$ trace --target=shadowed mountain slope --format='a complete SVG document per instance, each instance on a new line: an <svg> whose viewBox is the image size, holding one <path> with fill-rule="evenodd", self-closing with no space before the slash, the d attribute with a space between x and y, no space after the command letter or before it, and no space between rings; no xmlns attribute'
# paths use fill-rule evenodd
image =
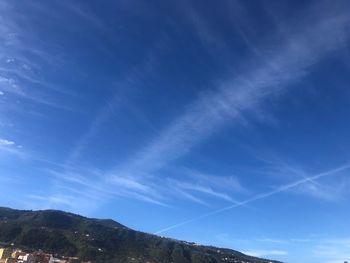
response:
<svg viewBox="0 0 350 263"><path fill-rule="evenodd" d="M237 262L266 263L270 262L277 263L277 261L273 261L251 257L230 249L220 249L208 246L200 246L192 243L170 239L132 230L110 219L105 220L88 218L70 213L54 210L32 211L15 210L8 208L0 208L0 242L4 245L9 245L30 250L36 250L41 249L51 253L69 256L77 256L84 260L90 260L94 262L111 262L120 263L133 262L164 263L204 263Z"/></svg>

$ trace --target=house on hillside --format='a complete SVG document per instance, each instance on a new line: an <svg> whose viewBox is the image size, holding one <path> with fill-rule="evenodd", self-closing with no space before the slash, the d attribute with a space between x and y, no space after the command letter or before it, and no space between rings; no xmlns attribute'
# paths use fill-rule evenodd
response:
<svg viewBox="0 0 350 263"><path fill-rule="evenodd" d="M13 250L9 248L0 248L0 260L4 260L8 258L11 258L11 255Z"/></svg>

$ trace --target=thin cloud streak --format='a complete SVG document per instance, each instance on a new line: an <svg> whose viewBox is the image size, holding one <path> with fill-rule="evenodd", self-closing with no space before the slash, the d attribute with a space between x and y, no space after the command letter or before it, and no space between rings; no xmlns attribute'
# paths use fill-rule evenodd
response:
<svg viewBox="0 0 350 263"><path fill-rule="evenodd" d="M273 256L283 256L289 254L285 251L281 250L249 250L247 251L242 251L244 254L256 257Z"/></svg>
<svg viewBox="0 0 350 263"><path fill-rule="evenodd" d="M197 217L174 225L155 232L154 234L158 234L163 233L168 231L182 226L214 215L236 208L243 206L256 201L262 200L277 194L282 193L299 186L309 182L312 180L314 181L323 177L335 175L340 172L350 169L350 164L346 164L346 165L324 172L317 174L313 176L296 181L292 183L281 186L272 191L267 192L256 195L253 197L241 202L238 204L228 206Z"/></svg>
<svg viewBox="0 0 350 263"><path fill-rule="evenodd" d="M228 192L245 193L249 193L248 189L244 188L236 176L228 175L230 176L221 175L205 174L195 170L186 168L184 169L180 169L179 172L184 173L189 177L190 181L194 182L198 184L211 185L209 186L217 188L221 189L221 188Z"/></svg>
<svg viewBox="0 0 350 263"><path fill-rule="evenodd" d="M278 96L287 91L287 87L307 74L308 69L331 52L342 46L345 42L345 33L349 23L349 16L325 17L320 21L310 25L301 33L292 35L289 42L284 44L263 63L251 71L241 74L237 77L220 83L216 90L210 91L203 95L186 110L184 114L175 120L167 127L147 146L140 151L128 162L107 172L98 184L100 189L112 186L114 180L118 186L118 178L132 178L137 181L145 177L149 178L145 181L150 184L154 173L172 161L181 157L190 152L193 147L203 141L230 121L241 121L245 113L258 110L266 100ZM77 144L70 157L73 159L78 157L89 140L96 132L101 123L105 121L106 109L102 110L89 130Z"/></svg>
<svg viewBox="0 0 350 263"><path fill-rule="evenodd" d="M297 34L292 34L289 40L273 52L269 58L258 66L251 66L252 70L241 74L234 78L219 83L217 88L202 95L199 99L186 109L183 115L176 119L168 126L149 144L140 151L125 164L115 168L100 178L100 182L94 183L94 187L89 189L96 191L95 186L100 190L107 188L113 192L113 186L120 184L119 178L131 178L136 182L144 181L152 186L152 174L172 161L181 157L190 152L192 148L210 136L222 127L227 125L228 121L237 123L242 119L245 113L259 109L264 102L287 91L287 87L305 76L310 67L319 61L331 52L342 46L345 42L345 35L349 20L347 15L333 17L325 17L308 26ZM68 159L73 160L79 157L91 138L95 136L101 124L107 121L106 117L109 113L109 107L104 107L99 113L88 130L78 141ZM131 191L126 191L128 197L132 196ZM146 175L148 180L141 180Z"/></svg>
<svg viewBox="0 0 350 263"><path fill-rule="evenodd" d="M4 146L15 145L15 142L14 141L10 141L10 140L0 138L0 146Z"/></svg>
<svg viewBox="0 0 350 263"><path fill-rule="evenodd" d="M239 203L231 197L231 196L224 192L220 192L213 189L212 187L199 184L185 182L179 181L171 181L174 185L175 183L177 187L182 189L183 191L188 190L186 191L191 191L198 192L204 194L227 201L234 203Z"/></svg>
<svg viewBox="0 0 350 263"><path fill-rule="evenodd" d="M80 194L80 192L70 191L84 198L80 201L85 202L87 196L90 201L95 201L95 199L99 199L101 201L111 197L120 197L131 198L145 202L167 207L170 205L164 203L164 199L158 194L154 188L149 185L145 185L133 178L128 177L121 178L117 178L113 185L112 182L108 185L96 184L96 176L101 177L104 175L97 172L89 173L94 175L94 179L86 179L86 170L83 177L79 171L75 172L68 172L66 171L60 172L53 170L46 170L46 172L52 175L57 179L62 182L66 182L65 185L69 185L71 189L74 189L84 187L84 194Z"/></svg>
<svg viewBox="0 0 350 263"><path fill-rule="evenodd" d="M298 165L287 162L289 161L282 160L281 156L276 154L267 153L263 152L264 158L256 157L261 161L267 164L267 167L264 167L260 173L263 175L268 175L277 178L281 177L281 175L287 179L293 180L298 178L302 178L309 179L309 183L304 184L294 190L297 195L301 194L328 201L337 201L341 199L345 196L346 189L349 183L349 180L338 180L334 182L321 183L314 180L310 180L307 172ZM271 155L267 158L266 155Z"/></svg>
<svg viewBox="0 0 350 263"><path fill-rule="evenodd" d="M67 159L67 163L72 163L76 161L84 152L84 150L88 147L89 143L96 135L100 130L103 125L110 120L112 115L118 111L122 106L127 107L130 109L133 109L132 104L127 98L128 93L125 91L133 89L132 87L142 79L149 72L148 68L153 68L155 63L154 58L159 51L155 45L148 55L147 59L138 66L132 69L128 76L126 76L123 80L119 81L116 89L111 99L108 100L98 111L96 115L93 119L88 128L87 131L82 134L75 144Z"/></svg>
<svg viewBox="0 0 350 263"><path fill-rule="evenodd" d="M16 99L24 99L33 104L39 104L61 110L72 112L78 112L74 107L64 104L62 99L57 100L57 94L67 97L77 97L77 95L68 90L63 86L57 86L46 81L43 77L44 70L48 68L58 68L62 66L57 64L58 57L53 55L53 49L59 50L56 44L51 43L49 44L43 40L34 36L31 32L24 30L20 23L20 19L29 19L25 16L21 17L15 10L14 5L10 1L0 7L0 40L2 40L0 46L0 88L7 93L17 97Z"/></svg>
<svg viewBox="0 0 350 263"><path fill-rule="evenodd" d="M114 111L116 107L113 105L118 105L120 101L119 95L115 95L111 100L109 104L108 102L98 113L96 117L90 125L88 129L78 140L75 145L73 149L70 153L67 162L69 164L73 163L79 158L91 139L97 134L101 126L109 119L110 115L110 113Z"/></svg>
<svg viewBox="0 0 350 263"><path fill-rule="evenodd" d="M177 193L181 194L181 196L189 200L202 205L209 206L211 206L208 203L199 198L198 198L191 194L177 187L173 187L173 188L176 192Z"/></svg>
<svg viewBox="0 0 350 263"><path fill-rule="evenodd" d="M184 114L163 130L159 137L155 138L150 144L136 154L126 165L115 168L115 176L126 174L137 175L145 175L158 170L170 162L181 157L189 152L196 145L212 134L230 121L240 121L245 113L257 110L266 100L279 95L286 91L288 86L306 75L309 68L332 51L339 48L344 42L345 31L348 26L349 18L345 16L340 16L335 18L325 18L316 25L311 25L301 34L296 35L277 52L267 60L259 67L236 78L221 83L216 91L210 91L200 97L198 101L188 108Z"/></svg>

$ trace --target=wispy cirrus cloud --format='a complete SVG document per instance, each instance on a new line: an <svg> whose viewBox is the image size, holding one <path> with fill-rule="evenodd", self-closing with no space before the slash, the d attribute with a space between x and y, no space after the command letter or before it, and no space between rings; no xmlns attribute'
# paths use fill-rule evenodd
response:
<svg viewBox="0 0 350 263"><path fill-rule="evenodd" d="M234 200L230 195L225 192L221 192L213 189L211 186L198 184L194 183L190 183L188 182L171 180L171 185L175 185L175 187L182 189L182 190L187 192L187 191L200 193L224 200L229 202L238 203L238 201Z"/></svg>
<svg viewBox="0 0 350 263"><path fill-rule="evenodd" d="M16 8L16 4L9 1L4 1L4 4L0 6L0 37L1 41L0 48L0 87L2 91L12 95L13 99L5 104L9 104L15 100L23 100L34 105L37 104L54 108L57 110L74 111L76 110L61 100L57 100L57 96L73 96L73 93L62 86L58 86L45 79L44 72L49 69L58 69L61 65L57 61L59 56L55 56L52 51L59 52L59 46L48 42L36 36L35 27L33 27L29 30L24 30L21 24L24 21L29 24L32 22L29 16L22 16Z"/></svg>
<svg viewBox="0 0 350 263"><path fill-rule="evenodd" d="M87 200L90 202L102 202L110 199L111 198L129 198L138 200L144 202L162 206L168 206L164 197L159 193L157 185L153 182L146 182L136 178L128 177L123 177L115 178L107 184L95 183L103 180L105 173L98 171L94 171L90 169L82 169L78 167L74 169L70 168L70 169L65 168L58 171L50 169L45 169L46 173L50 174L55 177L53 181L55 187L51 195L55 196L56 192L60 192L60 189L64 188L64 189L83 202ZM80 190L82 186L84 190Z"/></svg>
<svg viewBox="0 0 350 263"><path fill-rule="evenodd" d="M136 174L141 172L149 173L186 154L196 145L225 125L239 122L243 114L256 110L265 102L270 99L275 98L288 91L289 85L299 80L306 75L312 66L331 52L343 46L346 35L346 30L349 26L349 20L346 15L342 14L336 17L329 17L325 16L322 20L314 22L290 37L289 41L283 44L263 63L248 72L244 72L235 78L224 81L220 81L216 89L209 91L187 108L183 115L176 119L167 127L148 145L141 150L125 165L116 168L116 175L125 173Z"/></svg>
<svg viewBox="0 0 350 263"><path fill-rule="evenodd" d="M290 36L289 40L272 53L268 59L254 69L243 73L232 79L220 82L216 88L199 97L197 101L188 107L182 116L178 117L151 142L137 153L125 164L117 167L109 173L113 179L127 175L135 177L151 174L173 161L189 153L193 147L201 142L228 123L239 123L245 113L255 111L270 99L278 97L288 91L289 85L299 80L306 75L312 66L331 52L343 46L347 37L346 30L349 26L349 18L342 13L337 16L328 17L325 13L322 19L295 31L296 33ZM204 190L209 188L196 188Z"/></svg>
<svg viewBox="0 0 350 263"><path fill-rule="evenodd" d="M341 237L324 237L302 238L295 238L283 240L285 244L298 244L302 246L306 244L311 248L310 252L316 256L320 261L318 261L324 263L333 262L337 262L342 263L350 258L350 238L345 236Z"/></svg>
<svg viewBox="0 0 350 263"><path fill-rule="evenodd" d="M15 142L15 141L2 138L0 138L0 152L2 152L7 155L14 156L18 157L22 159L27 157L27 155L23 152L22 148L23 147Z"/></svg>
<svg viewBox="0 0 350 263"><path fill-rule="evenodd" d="M344 238L322 238L312 241L313 245L312 253L313 253L315 257L319 259L323 263L342 263L349 260L350 256L350 238L342 237Z"/></svg>
<svg viewBox="0 0 350 263"><path fill-rule="evenodd" d="M98 189L109 188L111 193L115 191L116 195L132 197L162 203L154 198L166 199L166 193L157 187L155 182L159 181L155 174L171 162L182 157L191 152L194 147L222 128L228 125L239 125L247 113L255 113L269 101L277 99L289 90L290 85L300 80L312 70L312 66L336 50L343 47L348 37L349 17L344 12L340 11L336 16L330 16L324 12L318 15L314 21L305 19L305 23L299 23L289 36L284 42L273 43L275 48L264 61L252 64L247 71L225 80L218 80L216 86L199 96L197 100L187 107L182 114L161 130L156 137L138 151L126 162L104 173L98 180L91 189L98 185ZM108 105L99 112L88 130L78 141L70 155L71 161L78 157L91 138L95 136L100 127L108 118L110 107ZM228 200L235 201L227 193L215 190L213 185L191 184L185 181L176 186L180 190L187 193L187 197L198 202L207 203L196 196L192 192L200 192ZM319 178L308 177L301 180L295 185L284 187L248 200L249 201L260 199L308 183ZM140 186L135 193L128 190L132 186ZM124 189L116 192L111 185L115 187L123 185ZM145 195L145 191L141 190L142 187L149 190L151 194ZM247 202L237 202L241 205Z"/></svg>
<svg viewBox="0 0 350 263"><path fill-rule="evenodd" d="M273 243L277 243L281 244L282 243L286 243L286 241L282 239L268 238L260 238L256 239L256 241L261 242Z"/></svg>
<svg viewBox="0 0 350 263"><path fill-rule="evenodd" d="M187 191L183 190L180 188L176 186L173 185L171 186L175 194L178 195L183 198L192 202L194 202L201 205L208 206L210 207L210 204L202 199L192 194Z"/></svg>
<svg viewBox="0 0 350 263"><path fill-rule="evenodd" d="M186 168L182 169L178 169L178 172L182 173L189 182L194 182L198 184L210 185L210 186L221 189L225 189L225 191L228 191L232 193L249 193L248 189L242 185L238 178L235 174L231 175L213 174L209 174L203 173L197 170Z"/></svg>
<svg viewBox="0 0 350 263"><path fill-rule="evenodd" d="M254 249L250 250L242 251L242 253L252 256L257 257L274 256L284 256L288 254L288 252L287 251L279 250L252 250Z"/></svg>
<svg viewBox="0 0 350 263"><path fill-rule="evenodd" d="M259 148L254 149L246 145L242 146L256 159L263 164L261 168L255 168L249 171L258 174L262 176L266 176L274 180L296 180L303 178L309 181L290 191L291 194L302 195L325 201L333 202L343 200L347 195L347 189L350 182L346 176L339 177L338 180L318 180L318 181L310 179L313 174L309 171L309 167L304 167L298 163L287 158L281 153L277 153L270 150Z"/></svg>
<svg viewBox="0 0 350 263"><path fill-rule="evenodd" d="M350 180L346 177L339 177L338 180L328 180L324 181L309 179L313 176L311 175L300 167L282 162L277 163L279 164L272 164L272 167L270 167L270 172L266 171L266 173L276 177L298 178L303 178L308 181L289 192L293 194L309 196L313 198L331 202L338 201L344 198L347 194L346 190Z"/></svg>
<svg viewBox="0 0 350 263"><path fill-rule="evenodd" d="M93 182L78 174L90 174L91 171L84 171L78 168L78 173L71 173L72 169L68 166L74 166L84 154L84 152L89 146L106 124L113 120L113 117L119 113L119 110L127 108L130 112L134 113L142 122L155 131L153 125L144 114L134 107L133 103L128 97L129 93L138 88L135 88L142 80L146 76L153 73L157 64L157 58L162 52L159 48L159 42L162 42L162 39L155 41L154 45L150 50L145 59L131 69L129 74L112 85L114 90L111 98L107 99L105 103L100 107L88 126L74 144L65 162L67 167L64 171L59 171L57 178L65 178L68 173L70 178L75 178L88 188L88 191L99 191L110 198L112 197L116 198L120 197L129 198L152 204L163 206L169 206L161 188L156 182L147 178L138 178L130 174L124 174L118 177L108 176L109 172L104 172L100 171L94 174L98 178L94 178ZM85 11L74 8L70 11L77 12L82 15L84 19L89 16ZM93 184L95 187L88 187ZM69 180L65 181L70 184ZM192 199L196 199L194 196Z"/></svg>
<svg viewBox="0 0 350 263"><path fill-rule="evenodd" d="M240 182L237 177L217 174L216 175L206 174L200 172L196 170L185 168L172 168L175 175L180 175L178 179L173 175L169 175L164 180L160 180L162 185L168 185L167 187L173 190L179 194L176 198L180 196L191 201L207 206L211 206L210 204L213 198L222 201L234 203L239 203L235 196L250 193ZM150 180L154 180L152 176Z"/></svg>
<svg viewBox="0 0 350 263"><path fill-rule="evenodd" d="M300 194L309 196L313 197L317 199L329 201L338 201L344 199L344 198L348 193L347 189L349 189L349 180L346 178L341 178L335 182L329 182L321 184L322 183L315 182L309 183L302 185L293 191L296 194Z"/></svg>
<svg viewBox="0 0 350 263"><path fill-rule="evenodd" d="M346 41L349 24L349 17L342 12L334 16L329 16L325 13L321 15L314 21L306 21L302 27L296 27L285 42L274 43L274 38L270 41L276 48L262 61L251 63L248 71L237 74L231 78L223 80L217 80L217 85L199 96L197 100L187 107L182 114L161 130L155 138L130 157L129 161L110 170L95 178L93 182L83 176L73 174L68 171L59 171L62 180L74 189L78 185L85 185L89 191L94 192L98 191L111 197L120 196L127 197L163 205L169 195L156 184L163 181L155 175L158 171L173 161L186 155L197 145L225 126L241 124L246 114L257 112L270 100L277 99L289 90L290 85L298 81L312 70L312 66L336 50L342 47ZM218 186L219 178L206 178L196 175L199 180L187 180L183 178L178 180L174 189L184 197L198 203L207 204L208 202L197 194L206 195L239 204L226 188L229 180L234 189L241 187L232 178ZM97 114L86 131L75 144L68 158L67 163L75 161L111 115L114 110L114 106L120 98L116 96L103 107ZM321 187L308 179L301 184L311 183L315 193ZM72 182L66 179L65 175L82 180L79 182ZM206 27L196 17L195 27ZM139 69L140 72L149 66L147 60ZM204 35L208 35L211 31L207 31ZM7 63L14 63L15 59Z"/></svg>
<svg viewBox="0 0 350 263"><path fill-rule="evenodd" d="M227 211L233 209L258 201L268 198L277 194L283 193L289 191L307 183L311 180L317 180L325 177L329 177L337 175L350 169L350 164L345 164L345 165L326 171L317 174L304 179L298 180L293 182L276 188L270 191L255 195L252 197L233 205L228 206L220 209L214 210L210 212L188 220L179 223L165 228L157 231L156 230L155 234L160 234L193 222Z"/></svg>
<svg viewBox="0 0 350 263"><path fill-rule="evenodd" d="M37 194L30 194L23 197L25 201L22 205L24 209L36 209L40 210L45 209L60 209L64 206L66 211L71 211L75 213L88 213L92 209L97 207L97 202L82 203L80 198L75 195L63 193L56 193L58 194L48 196L47 194L43 193L39 193Z"/></svg>
<svg viewBox="0 0 350 263"><path fill-rule="evenodd" d="M220 234L215 237L222 245L230 247L234 249L240 247L243 253L254 256L263 257L278 257L283 261L288 258L288 262L300 262L304 263L311 262L334 263L343 263L349 259L350 245L349 240L346 236L340 237L327 237L311 234L305 237L291 238L285 238L285 235L281 238L259 238L239 239L231 238L226 234ZM259 249L243 249L248 247L255 248L261 248ZM306 251L307 255L303 254L299 251Z"/></svg>
<svg viewBox="0 0 350 263"><path fill-rule="evenodd" d="M6 146L15 145L15 142L10 140L0 138L0 146Z"/></svg>

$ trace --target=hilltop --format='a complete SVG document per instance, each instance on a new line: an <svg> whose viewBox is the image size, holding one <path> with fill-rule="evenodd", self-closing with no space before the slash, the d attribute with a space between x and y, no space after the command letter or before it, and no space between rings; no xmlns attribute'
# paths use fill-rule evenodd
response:
<svg viewBox="0 0 350 263"><path fill-rule="evenodd" d="M23 210L16 210L8 208L0 208L0 241L3 246L13 246L34 251L41 250L66 256L76 256L84 260L90 260L97 263L102 262L124 263L128 262L169 263L217 263L222 262L279 263L274 261L252 257L230 249L224 249L208 246L203 246L192 243L162 237L133 230L110 219L105 220L88 218L74 214L56 210L29 211Z"/></svg>

